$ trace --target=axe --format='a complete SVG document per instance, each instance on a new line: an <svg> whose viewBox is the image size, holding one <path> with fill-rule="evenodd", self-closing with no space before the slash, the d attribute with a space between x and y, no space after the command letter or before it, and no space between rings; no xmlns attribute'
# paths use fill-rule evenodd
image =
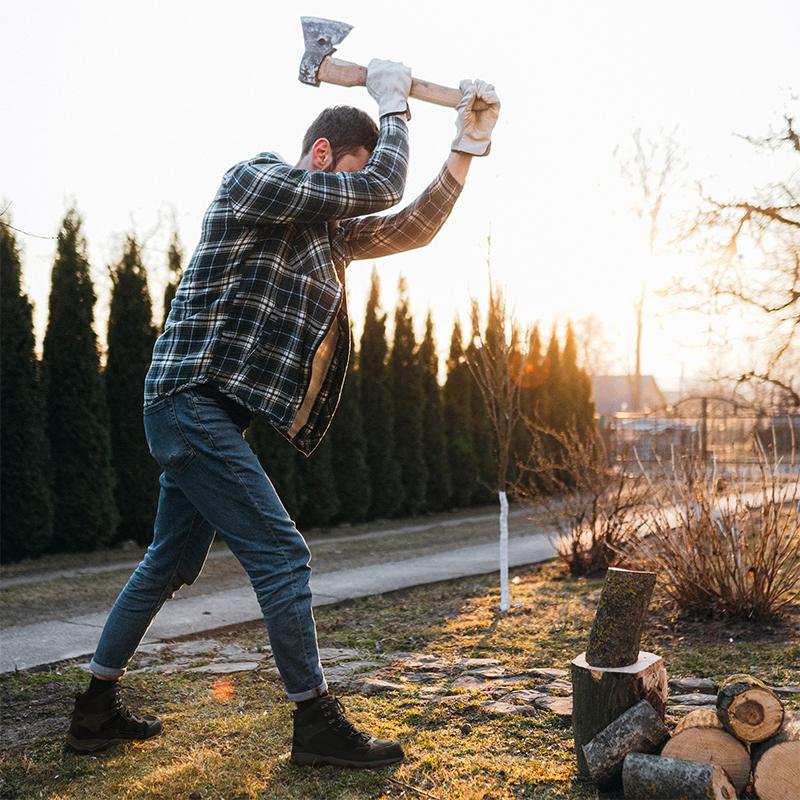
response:
<svg viewBox="0 0 800 800"><path fill-rule="evenodd" d="M357 64L332 58L332 54L354 27L342 22L315 17L303 16L301 20L305 44L305 51L300 64L299 81L316 87L322 82L349 87L366 85L367 69ZM455 108L463 96L460 90L413 78L409 96L428 102L448 107ZM477 110L485 110L488 106L478 98L473 107Z"/></svg>

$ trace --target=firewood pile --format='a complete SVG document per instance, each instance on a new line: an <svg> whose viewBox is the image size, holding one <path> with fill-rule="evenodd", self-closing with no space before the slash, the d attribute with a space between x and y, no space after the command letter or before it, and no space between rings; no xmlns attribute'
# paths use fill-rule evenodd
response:
<svg viewBox="0 0 800 800"><path fill-rule="evenodd" d="M700 707L683 716L671 732L665 721L668 687L666 670L661 656L639 650L643 622L655 582L655 573L611 568L608 572L586 651L572 661L573 725L579 776L606 790L623 787L625 800L734 800L748 788L761 800L800 800L800 713L788 713L777 693L750 675L732 675L719 686L715 707Z"/></svg>

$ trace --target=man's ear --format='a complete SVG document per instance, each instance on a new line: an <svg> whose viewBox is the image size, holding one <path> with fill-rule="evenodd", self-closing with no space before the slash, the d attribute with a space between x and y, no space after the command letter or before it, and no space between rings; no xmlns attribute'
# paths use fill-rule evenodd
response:
<svg viewBox="0 0 800 800"><path fill-rule="evenodd" d="M333 163L333 150L329 141L324 137L316 140L312 146L311 151L311 155L312 167L317 170L327 170Z"/></svg>

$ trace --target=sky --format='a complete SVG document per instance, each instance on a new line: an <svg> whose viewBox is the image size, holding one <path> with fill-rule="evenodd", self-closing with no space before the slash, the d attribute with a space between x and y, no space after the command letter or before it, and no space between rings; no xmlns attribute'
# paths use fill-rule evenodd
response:
<svg viewBox="0 0 800 800"><path fill-rule="evenodd" d="M443 230L428 248L377 260L384 309L393 312L399 275L406 276L417 333L421 337L428 308L433 312L440 355L446 356L454 318L467 322L471 295L486 306L488 237L491 233L491 270L522 327L537 321L545 330L593 315L602 325L609 369L623 372L632 365L635 331L634 305L643 284L646 294L642 368L671 390L710 369L704 318L682 314L659 291L675 277L701 268L697 258L662 247L651 258L636 210L635 192L620 173L620 153L629 152L634 130L657 142L672 130L685 164L671 189L665 224L691 208L698 179L720 196L746 195L768 178L770 166L737 134L760 136L779 126L784 113L798 111L800 6L797 2L576 2L344 2L275 4L233 0L223 3L140 0L136 3L6 0L0 4L4 75L0 104L0 200L21 233L25 288L34 304L38 340L43 336L56 232L66 209L74 203L83 216L97 293L96 328L103 341L108 309L109 271L128 232L141 238L157 313L166 276L166 245L174 225L189 256L198 241L201 217L230 165L269 149L296 163L304 130L322 108L336 104L355 105L375 115L376 107L364 88L308 87L296 79L303 48L300 15L322 16L354 25L335 57L364 64L374 57L403 61L416 77L456 87L462 78L481 78L494 84L503 104L489 157L474 159L464 190ZM455 132L455 111L411 100L411 162L403 205L418 195L442 168ZM359 336L373 262L361 261L347 267L348 303ZM740 321L729 320L735 338Z"/></svg>

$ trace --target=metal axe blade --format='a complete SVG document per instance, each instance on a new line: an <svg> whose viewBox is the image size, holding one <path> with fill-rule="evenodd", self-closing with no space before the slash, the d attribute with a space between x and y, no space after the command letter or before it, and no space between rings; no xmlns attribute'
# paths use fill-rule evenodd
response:
<svg viewBox="0 0 800 800"><path fill-rule="evenodd" d="M336 51L335 45L340 44L354 27L342 22L315 17L303 16L301 20L305 43L305 51L301 62L299 76L300 81L309 85L318 86L320 82L318 74L322 60Z"/></svg>

